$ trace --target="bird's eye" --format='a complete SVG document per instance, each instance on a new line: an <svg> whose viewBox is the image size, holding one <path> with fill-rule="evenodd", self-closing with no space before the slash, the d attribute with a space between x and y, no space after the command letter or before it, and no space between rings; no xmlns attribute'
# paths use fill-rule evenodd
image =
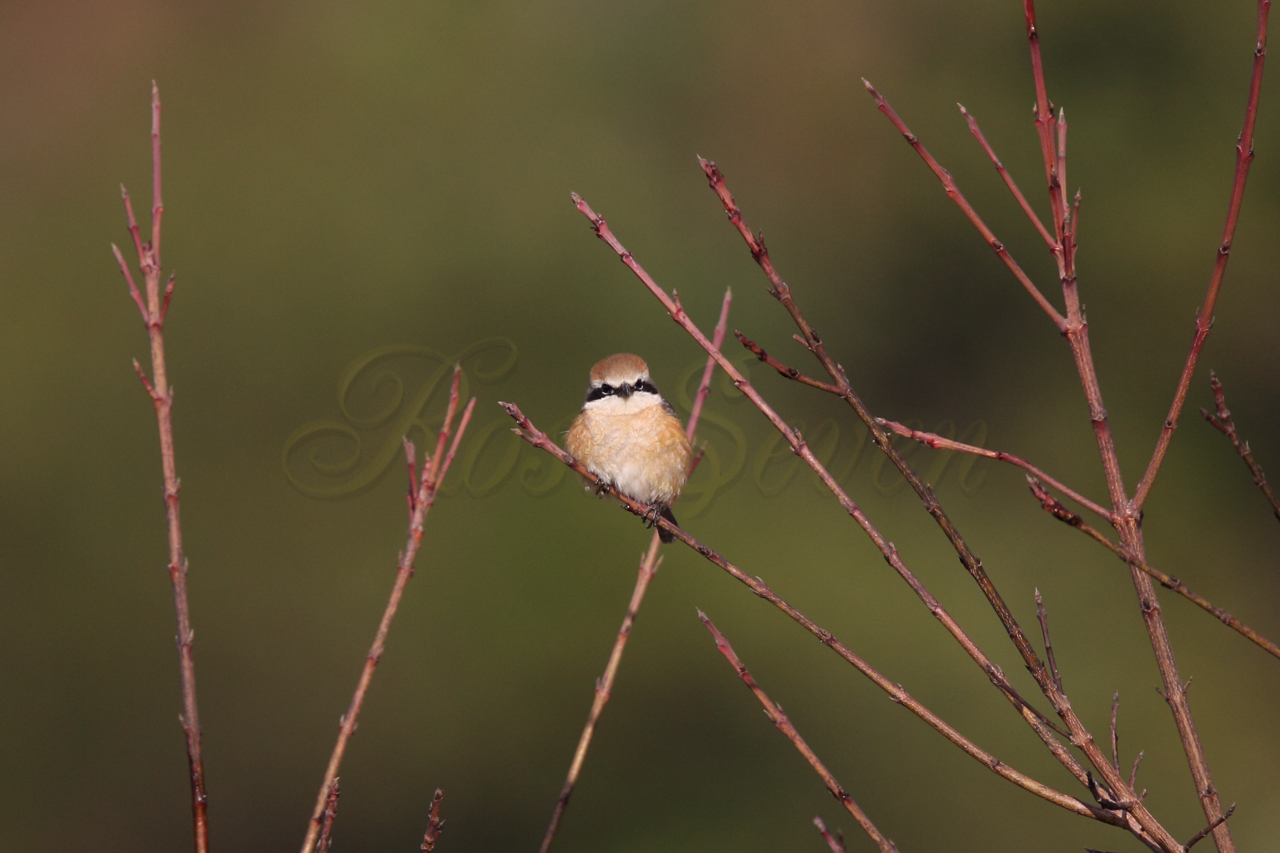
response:
<svg viewBox="0 0 1280 853"><path fill-rule="evenodd" d="M601 393L605 395L609 395L613 394L615 389L610 385L606 383L601 385L599 389Z"/></svg>

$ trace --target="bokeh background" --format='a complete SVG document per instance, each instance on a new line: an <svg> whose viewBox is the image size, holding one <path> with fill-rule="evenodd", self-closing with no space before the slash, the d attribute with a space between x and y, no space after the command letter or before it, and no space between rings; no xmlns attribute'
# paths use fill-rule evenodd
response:
<svg viewBox="0 0 1280 853"><path fill-rule="evenodd" d="M589 364L614 351L637 351L681 410L702 354L587 228L567 194L584 194L649 270L709 329L725 287L735 290L732 323L793 364L812 369L696 166L695 154L715 158L805 310L875 412L1021 454L1100 500L1105 493L1079 384L1064 344L861 90L864 75L882 89L1054 300L1052 262L966 131L954 103L967 105L1040 209L1044 208L1020 3L756 2L189 3L52 1L0 7L0 257L0 694L0 849L186 850L190 828L154 416L129 364L147 342L108 247L128 243L116 185L124 180L143 209L149 196L148 95L154 77L164 98L165 262L179 280L167 331L215 850L295 850L404 540L404 470L378 457L414 417L437 424L444 399L433 373L461 353L479 412L440 503L342 774L337 850L414 851L435 786L446 790L444 852L536 849L649 538L635 519L591 497L509 433L496 400L516 400L542 429L563 430L579 406ZM1032 798L968 759L766 605L685 548L668 546L555 849L562 851L823 850L812 815L848 831L851 851L871 848L741 686L694 616L705 609L852 794L903 851L1137 849L1132 839ZM1221 231L1252 57L1255 4L1085 2L1040 9L1051 94L1070 120L1069 184L1085 188L1079 268L1102 384L1130 484L1147 460L1179 371ZM1048 783L1082 795L753 409L719 384L700 433L711 454L681 507L685 526L793 602L987 749ZM1151 559L1273 638L1280 632L1279 528L1226 441L1198 418L1212 366L1261 462L1279 472L1280 118L1271 68L1257 134L1257 156L1216 325L1183 422L1145 516ZM1184 838L1202 823L1124 567L1038 509L1016 469L961 464L922 452L916 457L1026 627L1034 627L1033 589L1044 593L1070 698L1102 735L1119 689L1123 762L1142 749L1149 806ZM1169 593L1165 610L1213 771L1243 850L1280 849L1280 663ZM749 373L785 416L803 427L918 574L1028 694L1035 692L993 616L918 503L867 450L848 410L756 366Z"/></svg>

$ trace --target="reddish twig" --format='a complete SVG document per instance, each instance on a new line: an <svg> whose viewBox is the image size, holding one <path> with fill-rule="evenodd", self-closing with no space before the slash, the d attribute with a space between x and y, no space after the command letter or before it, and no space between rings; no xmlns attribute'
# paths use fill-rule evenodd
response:
<svg viewBox="0 0 1280 853"><path fill-rule="evenodd" d="M1062 681L1053 650L1046 612L1040 592L1036 587L1034 595L1037 607L1037 616L1041 628L1046 657L1051 676L1058 691L1063 692Z"/></svg>
<svg viewBox="0 0 1280 853"><path fill-rule="evenodd" d="M876 102L878 108L890 121L928 166L941 182L947 195L959 208L988 244L1060 331L1065 330L1065 320L1061 313L1052 305L1011 256L1006 248L985 223L960 191L950 173L939 164L898 116L881 93L874 88L871 83L864 79L863 83Z"/></svg>
<svg viewBox="0 0 1280 853"><path fill-rule="evenodd" d="M321 827L320 823L328 790L339 769L349 741L357 726L358 717L374 672L384 651L386 638L408 582L414 573L414 563L421 545L424 521L435 500L474 410L475 398L470 400L463 413L452 443L448 443L459 401L460 366L456 366L447 411L438 438L435 453L424 460L420 477L411 482L416 492L412 501L412 512L405 548L401 553L393 588L359 678L347 711L341 719L338 738L328 764L317 802L309 822L301 853L312 853ZM407 454L412 458L415 454L412 444L406 439Z"/></svg>
<svg viewBox="0 0 1280 853"><path fill-rule="evenodd" d="M1114 518L1111 512L1095 502L1089 499L1017 456L1001 451L995 451L945 438L936 434L915 430L900 423L878 417L876 421L899 435L912 439L935 449L961 452L1011 464L1022 469L1078 503L1082 506L1110 521Z"/></svg>
<svg viewBox="0 0 1280 853"><path fill-rule="evenodd" d="M439 816L439 811L443 795L442 789L437 789L434 794L429 814L429 823L420 848L421 853L431 853L442 832L444 821Z"/></svg>
<svg viewBox="0 0 1280 853"><path fill-rule="evenodd" d="M814 354L835 382L840 394L868 428L877 447L887 455L920 498L924 507L933 517L988 600L1040 688L1067 726L1072 743L1082 748L1105 782L1125 803L1136 800L1098 747L1039 658L977 557L942 508L931 488L894 448L891 440L854 391L843 368L831 358L821 340L802 315L791 294L790 289L774 269L764 244L744 223L740 210L715 163L699 160L712 188L720 199L732 223L746 242L753 256L770 282L770 293L787 309L802 334L795 337ZM1083 785L1091 778L1073 757L1067 753L1046 728L1024 711L1023 716L1054 755ZM1167 848L1177 842L1161 827L1159 841ZM1159 826L1149 814L1139 814L1135 824ZM844 503L844 495L832 482L827 485ZM1156 842L1136 832L1149 847Z"/></svg>
<svg viewBox="0 0 1280 853"><path fill-rule="evenodd" d="M1226 435L1251 472L1255 483L1261 490L1271 506L1276 517L1280 520L1280 503L1271 489L1260 465L1254 460L1249 444L1239 437L1231 412L1226 406L1224 394L1221 384L1214 372L1210 370L1210 385L1215 401L1216 415L1209 412L1205 408L1200 409L1202 416L1219 431Z"/></svg>
<svg viewBox="0 0 1280 853"><path fill-rule="evenodd" d="M624 650L648 586L661 564L659 533L654 530L648 549L641 561L635 587L604 672L597 681L593 703L540 848L540 853L546 853L550 848L579 776L599 718L610 697ZM715 359L709 356L695 397L690 416L686 425L686 436L692 441L705 399L709 392L715 365ZM726 289L718 321L713 334L713 344L718 351L725 337L732 298L731 291ZM699 452L690 465L691 472L701 457Z"/></svg>
<svg viewBox="0 0 1280 853"><path fill-rule="evenodd" d="M169 545L169 572L174 598L183 703L181 721L186 741L192 802L195 853L206 853L208 846L207 806L193 652L193 630L191 626L187 584L188 563L183 550L179 498L180 480L177 476L172 421L173 390L168 381L163 332L165 317L173 290L173 278L169 279L162 301L160 288L161 270L160 238L163 207L161 188L160 103L157 86L153 81L151 107L153 197L150 241L143 244L128 192L121 188L128 224L144 283L145 299L137 286L120 250L112 243L112 249L133 299L141 314L149 336L153 380L149 380L136 359L134 366L155 408L159 433Z"/></svg>
<svg viewBox="0 0 1280 853"><path fill-rule="evenodd" d="M1113 825L1132 828L1123 815L1095 807L1053 789L1020 773L976 745L916 700L902 688L877 671L831 634L781 598L761 578L749 575L677 526L661 517L656 524L748 588L755 595L771 604L801 626L889 695L894 702L906 708L969 755L1006 780L1071 812ZM532 445L550 454L585 478L594 479L586 467L553 442L546 434L538 430L515 403L499 403L517 424L516 433ZM607 486L604 492L614 496L625 510L643 518L649 507Z"/></svg>
<svg viewBox="0 0 1280 853"><path fill-rule="evenodd" d="M1045 227L1036 213L984 136L975 119L962 104L957 104L968 125L970 130L992 162L1002 179L1027 217L1050 248L1054 246L1055 240Z"/></svg>
<svg viewBox="0 0 1280 853"><path fill-rule="evenodd" d="M782 363L770 355L754 341L748 338L739 331L735 331L735 337L761 361L774 368L777 372L785 377L817 389L840 396L842 391L835 385L811 378L797 370Z"/></svg>
<svg viewBox="0 0 1280 853"><path fill-rule="evenodd" d="M1266 52L1267 28L1271 0L1258 0L1258 13L1253 67L1244 122L1236 145L1236 166L1226 218L1207 293L1196 319L1193 340L1170 407L1150 462L1136 490L1133 501L1137 509L1145 503L1177 425L1203 345L1212 328L1213 314L1224 277L1240 213L1249 170L1254 157L1253 145ZM1225 832L1214 834L1220 844Z"/></svg>
<svg viewBox="0 0 1280 853"><path fill-rule="evenodd" d="M1047 719L1018 695L999 668L984 654L906 566L893 544L888 542L818 460L801 436L770 407L736 367L711 347L709 339L692 322L677 301L659 287L585 201L573 193L576 206L590 220L597 236L617 253L620 259L663 305L673 319L707 351L713 353L734 384L766 416L797 454L812 468L850 516L861 526L887 561L1013 705L1056 757L1084 785L1087 775L1076 759L1057 740ZM731 220L748 239L754 255L770 277L771 292L785 304L805 333L805 344L822 358L830 373L843 379L844 395L870 429L878 446L891 457L921 496L929 513L935 517L1006 627L1040 687L1068 727L1072 743L1083 749L1119 802L1136 804L1127 814L1134 834L1150 833L1154 840L1144 838L1144 843L1158 843L1165 850L1175 850L1177 842L1128 791L1062 693L1056 687L977 558L959 536L930 490L892 448L890 440L848 386L841 367L828 359L818 337L796 310L785 285L772 269L762 244L731 214ZM719 174L713 164L702 161L705 172ZM728 208L732 201L726 192L722 196Z"/></svg>
<svg viewBox="0 0 1280 853"><path fill-rule="evenodd" d="M1072 527L1077 528L1117 555L1120 559L1156 581L1166 588L1178 593L1274 656L1280 659L1280 646L1264 637L1238 620L1227 611L1214 605L1206 599L1192 591L1176 578L1157 569L1114 542L1104 534L1084 522L1080 516L1067 509L1049 493L1035 478L1029 477L1028 481L1032 492L1047 512Z"/></svg>
<svg viewBox="0 0 1280 853"><path fill-rule="evenodd" d="M1197 334L1172 407L1152 459L1131 500L1128 496L1089 344L1088 326L1081 306L1074 263L1075 253L1074 233L1067 233L1058 171L1060 163L1054 151L1055 126L1048 99L1033 0L1023 0L1036 96L1036 124L1040 137L1057 244L1054 248L1067 311L1065 335L1072 352L1086 399L1122 546L1137 560L1145 560L1145 547L1141 527L1141 509L1172 435L1198 353L1209 327L1205 322L1210 315L1231 240L1224 238L1204 309L1197 321ZM1222 814L1221 805L1187 699L1157 595L1150 578L1131 563L1131 576L1171 712L1174 718L1202 808L1210 824ZM1265 48L1265 27L1269 0L1259 0L1259 28L1253 80L1241 147L1248 142L1248 158L1252 158L1252 133ZM1243 149L1238 147L1237 175L1226 230L1233 234L1248 163L1241 160ZM1234 853L1235 847L1227 825L1221 824L1214 837L1221 853Z"/></svg>
<svg viewBox="0 0 1280 853"><path fill-rule="evenodd" d="M818 775L831 793L844 807L883 853L897 853L897 848L890 839L883 835L803 739L781 708L768 697L738 657L727 640L702 611L698 609L698 617L713 636L717 648L734 668L740 678L764 708L769 719L791 742Z"/></svg>
<svg viewBox="0 0 1280 853"><path fill-rule="evenodd" d="M833 853L846 853L846 849L842 835L838 830L834 835L829 832L825 824L820 816L815 816L813 821L824 839Z"/></svg>
<svg viewBox="0 0 1280 853"><path fill-rule="evenodd" d="M1110 735L1111 733L1111 745L1113 765L1118 773L1120 766L1118 738L1118 720L1119 698L1119 690L1114 692L1111 714Z"/></svg>
<svg viewBox="0 0 1280 853"><path fill-rule="evenodd" d="M323 823L316 849L319 853L329 853L332 842L332 828L335 817L339 795L339 779L335 777L328 791L323 817Z"/></svg>

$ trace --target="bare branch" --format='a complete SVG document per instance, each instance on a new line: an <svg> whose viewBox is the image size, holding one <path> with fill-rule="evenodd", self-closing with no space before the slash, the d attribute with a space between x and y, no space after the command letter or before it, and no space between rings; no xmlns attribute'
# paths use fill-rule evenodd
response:
<svg viewBox="0 0 1280 853"><path fill-rule="evenodd" d="M446 455L445 446L451 433L459 399L460 368L455 367L447 412L437 441L436 452L429 461L424 460L422 474L417 484L406 543L402 552L392 590L372 645L368 653L347 711L341 719L338 738L328 763L318 798L309 822L301 853L313 853L321 827L321 821L329 788L337 775L349 741L357 726L358 718L374 672L385 649L385 642L408 582L414 573L414 564L422 542L424 520L434 503L459 443L467 428L474 410L475 398L471 399L463 413L456 433ZM411 478L415 466L410 459Z"/></svg>
<svg viewBox="0 0 1280 853"><path fill-rule="evenodd" d="M1201 407L1200 412L1205 419L1228 438L1251 472L1255 483L1263 493L1272 508L1276 518L1280 521L1280 503L1271 489L1261 467L1254 459L1248 442L1241 439L1238 434L1230 411L1227 407L1221 383L1214 372L1210 370L1210 385L1215 400L1216 416Z"/></svg>
<svg viewBox="0 0 1280 853"><path fill-rule="evenodd" d="M1047 245L1051 248L1055 245L1054 237L1049 233L1036 213L984 136L975 119L962 104L957 104L969 127L971 133L976 138L1028 219L1037 230Z"/></svg>
<svg viewBox="0 0 1280 853"><path fill-rule="evenodd" d="M702 611L698 609L698 617L714 638L717 648L732 665L743 682L762 705L768 718L792 743L821 779L831 793L844 807L883 853L897 853L897 849L893 842L883 835L807 744L780 707L768 697L738 657L727 640Z"/></svg>
<svg viewBox="0 0 1280 853"><path fill-rule="evenodd" d="M113 244L112 249L130 290L130 294L141 314L149 336L152 372L150 380L135 358L134 366L155 407L159 432L169 548L169 573L173 590L183 702L181 718L187 748L192 804L195 853L208 853L207 804L193 653L193 641L187 585L188 562L183 549L179 498L180 480L177 476L172 421L173 392L168 380L163 333L164 310L161 306L159 238L161 202L160 107L158 90L153 81L152 100L152 124L153 210L151 243L143 244L127 191L121 186L127 221L144 282L145 301L119 249ZM164 299L166 309L172 289L172 278Z"/></svg>
<svg viewBox="0 0 1280 853"><path fill-rule="evenodd" d="M641 561L637 579L630 601L603 674L597 681L593 703L547 829L539 853L546 853L550 850L560 822L577 782L598 721L610 697L624 650L650 582L656 574L661 563L659 534L656 529L651 536L648 549ZM709 354L686 427L686 436L692 442L704 402L709 392L716 362ZM718 352L725 337L732 296L730 289L726 289L718 321L713 334L713 345ZM690 474L702 456L700 452L690 464Z"/></svg>
<svg viewBox="0 0 1280 853"><path fill-rule="evenodd" d="M442 789L437 789L434 794L429 814L429 823L420 849L422 853L431 853L442 832L444 822L439 816L439 811L443 795Z"/></svg>
<svg viewBox="0 0 1280 853"><path fill-rule="evenodd" d="M825 824L820 816L815 816L814 823L817 828L833 853L846 853L846 849L844 844L842 835L838 832L834 835L829 832Z"/></svg>
<svg viewBox="0 0 1280 853"><path fill-rule="evenodd" d="M1037 616L1041 628L1046 657L1053 681L1059 692L1063 691L1062 682L1053 650L1046 613L1040 592L1037 587L1035 591L1035 599L1037 607Z"/></svg>
<svg viewBox="0 0 1280 853"><path fill-rule="evenodd" d="M1106 520L1111 521L1114 516L1110 511L1054 478L1046 474L1035 466L1015 455L1001 451L996 451L952 440L936 434L915 430L900 423L877 417L876 421L899 435L912 439L935 449L956 451L1008 463L1022 469Z"/></svg>
<svg viewBox="0 0 1280 853"><path fill-rule="evenodd" d="M1062 315L1046 298L1017 263L959 190L951 174L938 163L894 111L883 96L864 78L863 83L876 102L878 108L890 121L928 166L942 184L947 195L959 208L988 244L1060 331L1065 331L1066 321Z"/></svg>
<svg viewBox="0 0 1280 853"><path fill-rule="evenodd" d="M1274 656L1280 659L1280 647L1242 623L1227 611L1214 605L1203 597L1193 592L1177 579L1159 570L1138 558L1103 534L1086 523L1076 514L1068 510L1050 494L1033 478L1029 477L1028 481L1032 492L1047 512L1070 526L1078 529L1114 553L1123 561L1154 579L1166 588L1172 590L1216 617L1222 622Z"/></svg>
<svg viewBox="0 0 1280 853"><path fill-rule="evenodd" d="M1136 509L1143 505L1151 489L1177 425L1203 345L1212 328L1213 314L1224 276L1241 210L1249 169L1254 157L1254 137L1266 52L1268 16L1272 0L1258 0L1257 25L1253 66L1244 122L1236 147L1236 165L1225 222L1206 296L1196 319L1192 343L1168 414L1165 420L1150 462L1136 490L1133 501ZM1230 834L1224 831L1215 835L1219 842Z"/></svg>
<svg viewBox="0 0 1280 853"><path fill-rule="evenodd" d="M751 576L665 518L659 518L657 524L748 588L755 595L771 604L801 626L875 684L896 703L908 709L928 725L996 774L1032 793L1076 814L1132 830L1124 815L1093 806L1055 790L1020 773L976 745L916 700L901 687L882 675L831 634L781 598L760 578ZM585 466L540 432L514 403L500 403L517 424L516 434L534 446L549 453L584 477L592 476ZM616 498L625 510L643 518L649 510L647 506L606 485L606 492Z"/></svg>

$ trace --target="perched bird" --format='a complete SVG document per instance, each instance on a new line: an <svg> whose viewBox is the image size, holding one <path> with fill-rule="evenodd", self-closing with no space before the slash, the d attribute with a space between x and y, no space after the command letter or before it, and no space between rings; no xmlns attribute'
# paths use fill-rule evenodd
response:
<svg viewBox="0 0 1280 853"><path fill-rule="evenodd" d="M677 524L669 506L678 496L688 477L692 454L691 445L671 405L662 397L650 378L647 364L635 354L620 353L601 360L591 370L585 404L567 434L566 449L598 478L597 485L612 485L620 492L649 506L648 518L652 527L659 516ZM661 541L670 542L675 537L665 530L660 530Z"/></svg>

